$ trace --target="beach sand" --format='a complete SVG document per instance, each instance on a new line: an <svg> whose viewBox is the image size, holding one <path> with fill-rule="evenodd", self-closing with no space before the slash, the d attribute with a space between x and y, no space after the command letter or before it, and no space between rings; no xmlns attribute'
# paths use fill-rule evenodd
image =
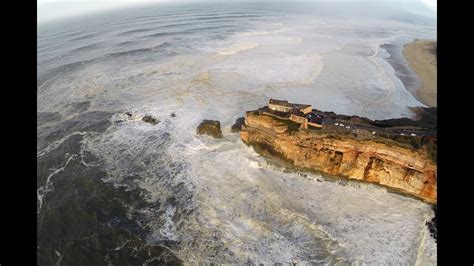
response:
<svg viewBox="0 0 474 266"><path fill-rule="evenodd" d="M418 90L416 92L414 96L424 104L430 107L437 107L437 42L429 40L415 40L414 42L406 44L403 52L405 57L409 63L411 68L415 71L422 81L423 83L422 87Z"/></svg>

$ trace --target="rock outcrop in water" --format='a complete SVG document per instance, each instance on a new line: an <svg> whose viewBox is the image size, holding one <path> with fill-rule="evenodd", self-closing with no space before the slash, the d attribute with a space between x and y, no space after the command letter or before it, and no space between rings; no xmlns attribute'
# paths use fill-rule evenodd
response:
<svg viewBox="0 0 474 266"><path fill-rule="evenodd" d="M197 128L197 134L201 135L202 134L210 135L211 136L215 138L222 138L222 133L220 125L220 122L215 120L203 120L199 125Z"/></svg>
<svg viewBox="0 0 474 266"><path fill-rule="evenodd" d="M245 122L241 131L240 136L243 142L254 147L256 151L265 156L282 160L289 163L296 168L314 171L334 176L363 181L382 185L406 195L411 195L430 203L437 203L437 166L427 147L423 146L416 149L405 143L400 143L393 139L374 136L357 136L357 134L345 134L327 129L317 130L304 130L292 125L291 121L281 120L258 111L246 112Z"/></svg>
<svg viewBox="0 0 474 266"><path fill-rule="evenodd" d="M430 232L430 234L435 240L437 243L437 205L434 205L432 209L433 209L434 213L434 217L429 221L426 222L426 226L427 225Z"/></svg>
<svg viewBox="0 0 474 266"><path fill-rule="evenodd" d="M142 121L146 122L147 123L151 123L149 124L155 125L159 123L160 122L156 119L152 117L147 115L148 116L144 116L142 119Z"/></svg>
<svg viewBox="0 0 474 266"><path fill-rule="evenodd" d="M239 119L238 117L233 125L232 124L231 131L233 133L240 132L245 122L245 117L239 117Z"/></svg>

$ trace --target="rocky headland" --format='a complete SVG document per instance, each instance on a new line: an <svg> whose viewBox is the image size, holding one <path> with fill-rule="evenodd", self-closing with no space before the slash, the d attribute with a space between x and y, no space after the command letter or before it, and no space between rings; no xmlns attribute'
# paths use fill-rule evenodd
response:
<svg viewBox="0 0 474 266"><path fill-rule="evenodd" d="M418 115L417 121L406 118L373 121L362 117L338 115L330 112L313 111L324 116L326 121L322 128L316 129L304 129L299 124L289 120L282 119L270 114L267 106L254 111L246 112L245 119L240 132L240 136L243 142L251 146L259 153L267 157L279 160L299 170L308 170L333 176L378 184L386 187L392 191L412 196L435 205L437 201L436 124L436 108L418 108L414 110Z"/></svg>

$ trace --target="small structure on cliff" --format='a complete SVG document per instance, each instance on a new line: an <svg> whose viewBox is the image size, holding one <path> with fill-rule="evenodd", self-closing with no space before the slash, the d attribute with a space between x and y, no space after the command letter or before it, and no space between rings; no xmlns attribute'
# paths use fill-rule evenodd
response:
<svg viewBox="0 0 474 266"><path fill-rule="evenodd" d="M285 100L280 100L270 99L268 108L273 114L278 116L283 119L288 119L301 125L301 128L307 129L308 125L314 128L322 128L321 122L316 121L312 114L313 110L311 105L303 104L290 103Z"/></svg>
<svg viewBox="0 0 474 266"><path fill-rule="evenodd" d="M289 113L296 111L302 112L304 114L310 113L312 111L312 107L311 105L301 104L289 103L288 101L284 100L280 100L270 99L269 103L269 107L271 110L280 112Z"/></svg>

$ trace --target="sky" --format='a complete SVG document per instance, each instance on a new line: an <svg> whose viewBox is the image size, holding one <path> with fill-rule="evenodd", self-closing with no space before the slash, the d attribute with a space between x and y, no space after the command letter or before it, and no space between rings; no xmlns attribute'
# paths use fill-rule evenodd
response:
<svg viewBox="0 0 474 266"><path fill-rule="evenodd" d="M37 0L37 18L38 24L42 24L42 23L85 14L91 14L98 12L142 4L172 2L283 2L280 0L226 0L177 0L172 1L168 0ZM427 9L414 11L422 14L436 17L437 5L437 0L298 0L301 2L360 2L388 2L401 5L401 6L413 3L420 3Z"/></svg>

